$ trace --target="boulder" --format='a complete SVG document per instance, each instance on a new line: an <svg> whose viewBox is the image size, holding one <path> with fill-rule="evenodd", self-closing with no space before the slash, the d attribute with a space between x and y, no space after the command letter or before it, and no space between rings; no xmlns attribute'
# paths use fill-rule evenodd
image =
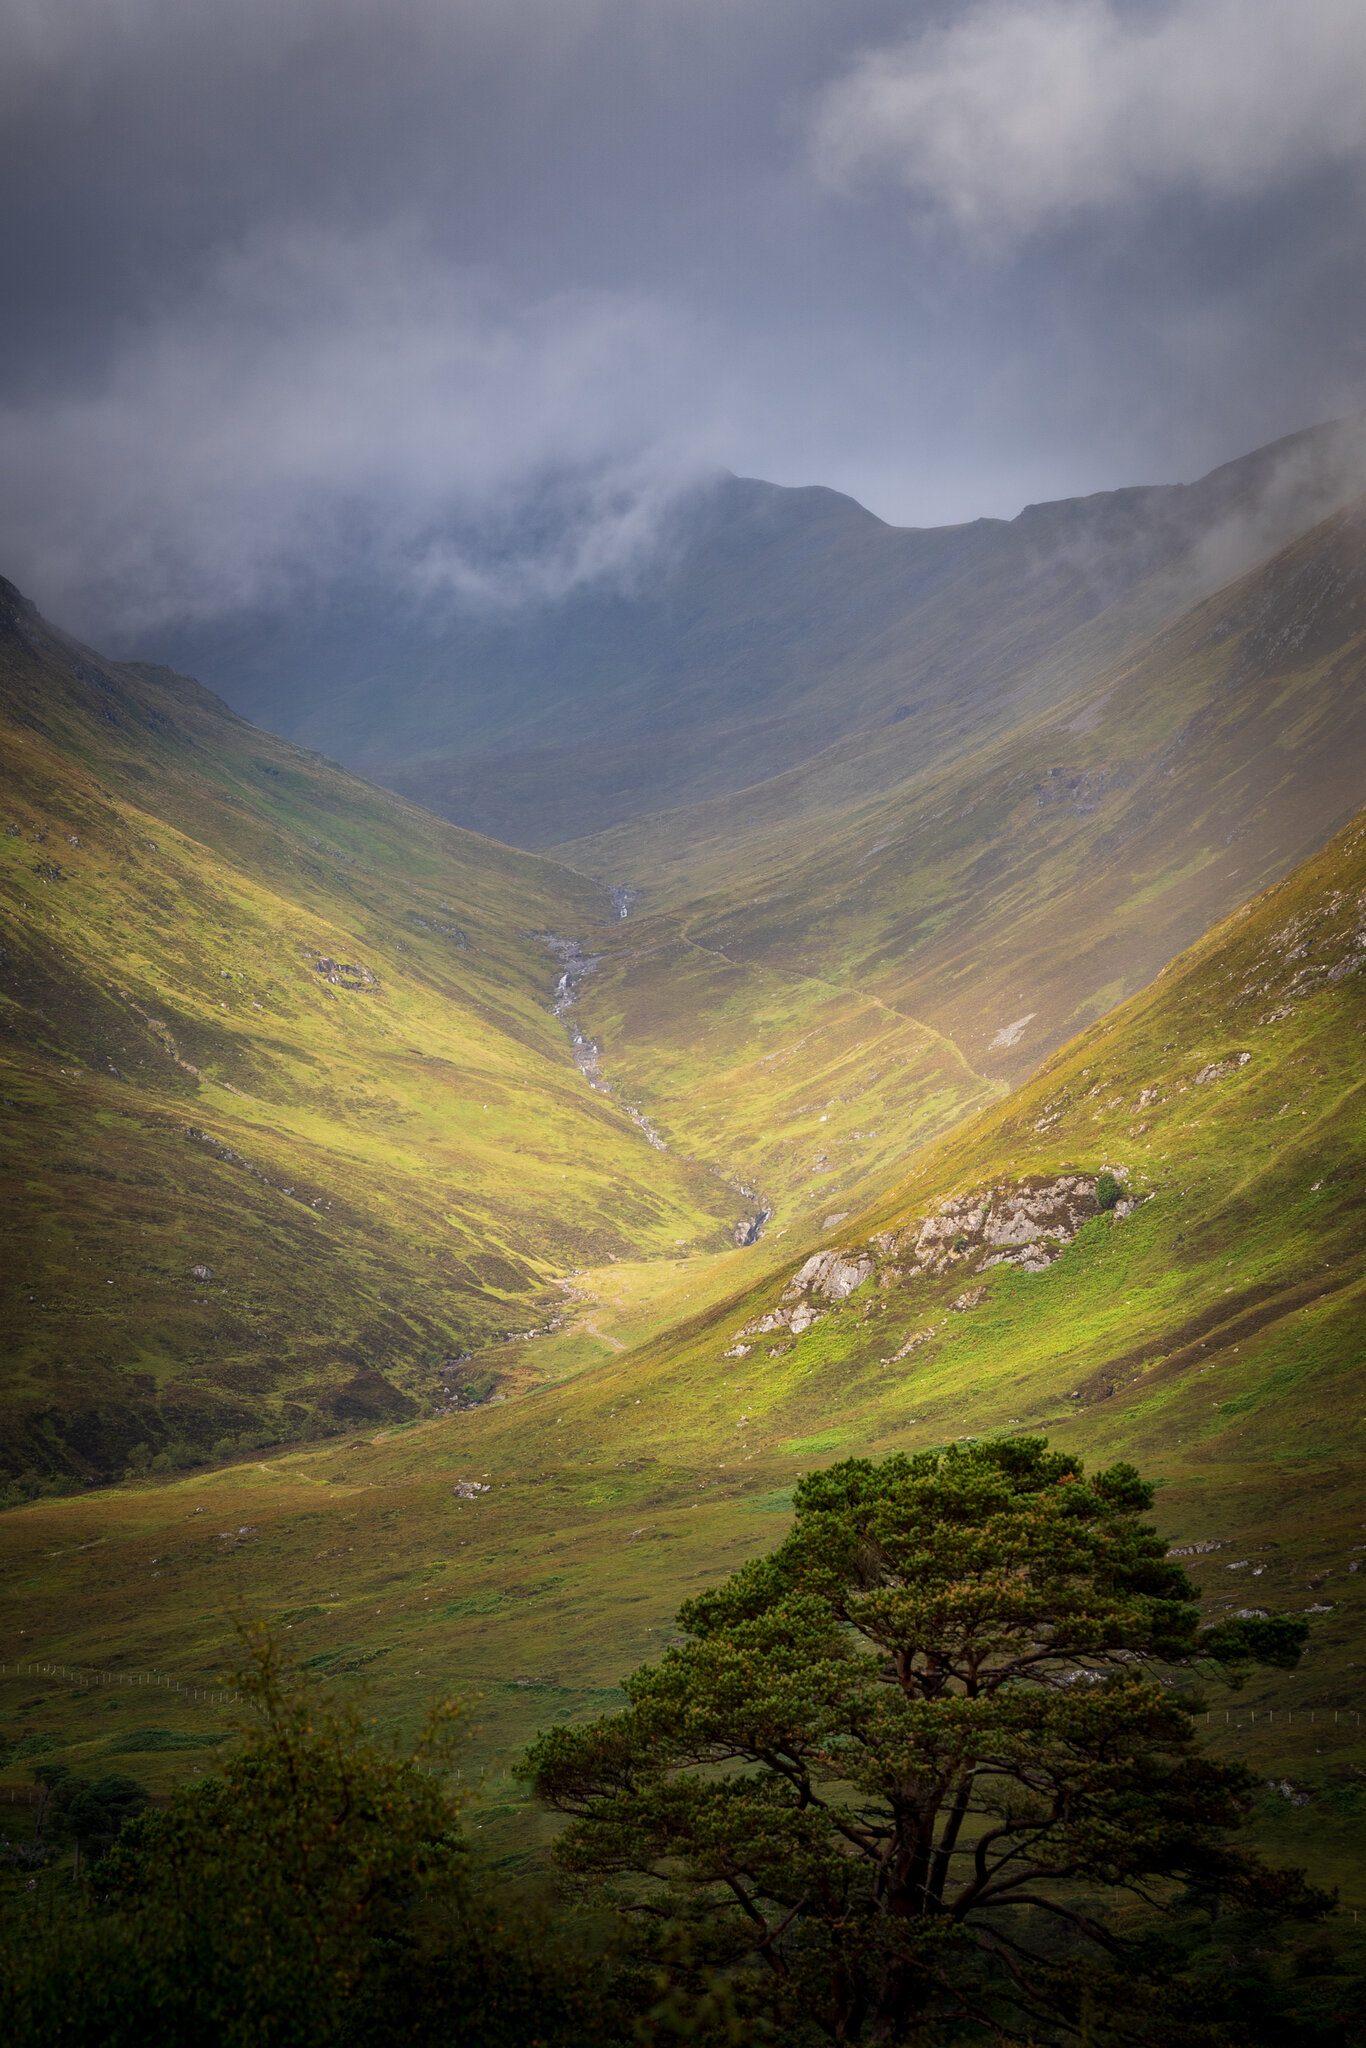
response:
<svg viewBox="0 0 1366 2048"><path fill-rule="evenodd" d="M785 1297L801 1294L815 1295L831 1302L843 1300L853 1293L873 1272L874 1262L870 1252L829 1250L813 1254L802 1266L784 1291Z"/></svg>

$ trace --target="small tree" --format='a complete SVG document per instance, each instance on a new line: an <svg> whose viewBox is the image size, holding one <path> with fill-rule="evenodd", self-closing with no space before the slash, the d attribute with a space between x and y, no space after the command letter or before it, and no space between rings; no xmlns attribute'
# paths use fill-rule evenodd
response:
<svg viewBox="0 0 1366 2048"><path fill-rule="evenodd" d="M612 2021L614 1991L589 1928L536 1924L514 1894L473 1871L459 1823L460 1803L445 1769L452 1712L439 1708L415 1753L381 1739L334 1690L289 1675L268 1632L252 1628L244 1686L252 1711L240 1748L217 1777L204 1778L126 1825L89 1887L70 1887L43 1912L13 1913L0 1922L0 2041L21 2048L179 2048L201 2042L220 2048L441 2048L462 2040L492 2048L602 2048L623 2037Z"/></svg>
<svg viewBox="0 0 1366 2048"><path fill-rule="evenodd" d="M68 1841L73 1845L73 1866L78 1875L83 1857L95 1860L111 1848L124 1825L144 1810L150 1802L146 1789L138 1780L123 1774L112 1774L93 1780L59 1763L35 1765L32 1775L43 1791L34 1829L39 1842Z"/></svg>
<svg viewBox="0 0 1366 2048"><path fill-rule="evenodd" d="M1200 1635L1191 1584L1144 1518L1152 1490L1123 1464L1087 1478L1078 1460L1029 1439L837 1466L800 1483L788 1540L679 1612L687 1640L627 1680L628 1708L579 1730L555 1729L536 1743L525 1766L541 1798L571 1819L557 1850L566 1869L617 1884L619 1901L659 1925L692 1924L744 1982L764 1976L793 2041L813 2031L839 2041L957 2040L956 2028L1027 2039L1084 2010L1091 2039L1125 2038L1126 1999L1097 2000L1095 1987L1130 1957L1122 1908L1172 1902L1182 1887L1256 1906L1312 1911L1327 1903L1231 1844L1255 1783L1245 1770L1202 1755L1192 1725L1198 1700L1163 1681L1200 1658L1294 1663L1305 1631L1298 1621L1259 1621Z"/></svg>
<svg viewBox="0 0 1366 2048"><path fill-rule="evenodd" d="M205 1779L125 1831L105 1867L105 1894L133 1933L155 2007L180 2013L197 2035L225 2043L325 2039L338 2003L352 1999L380 1953L406 1933L415 1898L448 1890L462 1860L457 1801L440 1764L449 1715L442 1709L415 1759L374 1739L350 1708L286 1674L277 1644L264 1629L251 1629L243 1686L253 1711L245 1742L221 1775Z"/></svg>

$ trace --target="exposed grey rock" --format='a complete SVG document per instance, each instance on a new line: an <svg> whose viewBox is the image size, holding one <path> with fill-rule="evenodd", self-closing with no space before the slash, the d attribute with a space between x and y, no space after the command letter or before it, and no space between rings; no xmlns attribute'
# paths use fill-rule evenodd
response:
<svg viewBox="0 0 1366 2048"><path fill-rule="evenodd" d="M1059 1176L1053 1180L1031 1180L948 1199L919 1224L881 1238L907 1277L944 1273L960 1262L971 1260L979 1272L1004 1262L1032 1272L1044 1271L1099 1209L1095 1199L1096 1176L1078 1173Z"/></svg>
<svg viewBox="0 0 1366 2048"><path fill-rule="evenodd" d="M877 1271L881 1288L925 1276L937 1277L962 1269L979 1273L1003 1263L1033 1274L1047 1270L1086 1223L1101 1213L1095 1194L1099 1174L1069 1173L1050 1179L1039 1177L950 1197L917 1223L873 1234L866 1249L833 1248L813 1254L791 1278L778 1305L745 1325L740 1337L783 1330L798 1337L827 1311L821 1304L839 1305ZM966 1309L986 1297L985 1287L961 1294L953 1306ZM1124 1195L1111 1213L1121 1218L1137 1207L1137 1197ZM898 1359L935 1332L917 1332L896 1355ZM1104 1170L1122 1177L1122 1169L1107 1165Z"/></svg>
<svg viewBox="0 0 1366 2048"><path fill-rule="evenodd" d="M815 1251L783 1289L780 1304L741 1328L741 1338L762 1335L773 1329L785 1329L798 1338L826 1312L818 1306L822 1299L832 1304L845 1299L873 1272L871 1251Z"/></svg>
<svg viewBox="0 0 1366 2048"><path fill-rule="evenodd" d="M812 1254L784 1290L785 1298L798 1294L814 1294L832 1302L845 1299L871 1275L874 1262L870 1253L830 1250Z"/></svg>
<svg viewBox="0 0 1366 2048"><path fill-rule="evenodd" d="M457 1481L452 1490L456 1497L466 1500L474 1499L492 1490L487 1482L468 1480Z"/></svg>
<svg viewBox="0 0 1366 2048"><path fill-rule="evenodd" d="M378 980L371 970L359 963L340 962L328 956L315 956L311 963L315 971L332 986L355 990L372 990L378 986Z"/></svg>
<svg viewBox="0 0 1366 2048"><path fill-rule="evenodd" d="M960 1294L950 1305L955 1312L967 1312L980 1305L987 1297L989 1291L985 1285L979 1285Z"/></svg>
<svg viewBox="0 0 1366 2048"><path fill-rule="evenodd" d="M213 1277L213 1271L207 1264L197 1263L190 1267L189 1271L191 1276L200 1281L210 1281Z"/></svg>
<svg viewBox="0 0 1366 2048"><path fill-rule="evenodd" d="M784 1329L795 1336L801 1335L819 1319L822 1312L810 1302L802 1301L794 1305L777 1307L746 1325L741 1335L762 1334Z"/></svg>
<svg viewBox="0 0 1366 2048"><path fill-rule="evenodd" d="M1252 1054L1244 1049L1221 1060L1207 1064L1194 1077L1194 1085L1205 1085L1225 1078L1250 1062Z"/></svg>

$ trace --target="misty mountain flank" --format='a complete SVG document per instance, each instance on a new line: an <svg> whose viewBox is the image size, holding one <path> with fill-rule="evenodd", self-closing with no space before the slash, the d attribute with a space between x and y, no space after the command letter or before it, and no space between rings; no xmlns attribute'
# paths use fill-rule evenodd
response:
<svg viewBox="0 0 1366 2048"><path fill-rule="evenodd" d="M1214 471L1193 485L1149 486L1029 507L1016 518L921 529L891 527L840 493L723 476L678 495L625 569L580 581L558 599L499 601L496 557L486 565L491 593L478 599L420 589L399 564L379 575L363 550L347 572L277 603L144 636L139 649L197 676L244 714L473 829L534 848L579 838L644 814L733 792L796 768L856 733L895 728L895 757L925 760L995 720L1048 704L1076 681L1075 635L1091 629L1081 660L1129 647L1349 498L1363 476L1361 429L1351 423L1309 430ZM541 518L502 537L511 559L550 545Z"/></svg>

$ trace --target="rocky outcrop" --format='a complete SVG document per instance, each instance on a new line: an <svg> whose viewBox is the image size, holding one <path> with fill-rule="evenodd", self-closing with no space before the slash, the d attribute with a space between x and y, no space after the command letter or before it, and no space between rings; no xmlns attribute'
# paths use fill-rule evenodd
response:
<svg viewBox="0 0 1366 2048"><path fill-rule="evenodd" d="M327 955L314 956L311 963L315 972L332 986L354 990L373 990L379 985L375 974L362 964L340 962Z"/></svg>
<svg viewBox="0 0 1366 2048"><path fill-rule="evenodd" d="M1012 1264L1031 1273L1045 1270L1075 1237L1083 1225L1101 1211L1095 1195L1098 1175L1074 1173L1050 1179L1036 1178L948 1199L920 1223L894 1233L885 1233L876 1241L906 1278L944 1274L963 1263L980 1272L998 1264ZM1134 1204L1125 1196L1115 1212L1126 1215Z"/></svg>
<svg viewBox="0 0 1366 2048"><path fill-rule="evenodd" d="M1250 1062L1252 1054L1245 1050L1241 1050L1217 1061L1209 1063L1200 1069L1194 1077L1194 1085L1201 1086L1224 1079Z"/></svg>
<svg viewBox="0 0 1366 2048"><path fill-rule="evenodd" d="M781 1330L799 1337L818 1320L823 1312L817 1306L805 1301L789 1305L781 1305L746 1324L740 1333L741 1337L765 1334ZM736 1345L726 1355L744 1355L748 1348Z"/></svg>
<svg viewBox="0 0 1366 2048"><path fill-rule="evenodd" d="M727 1356L746 1356L748 1347L739 1340L780 1331L794 1338L802 1335L831 1310L837 1310L875 1274L883 1286L962 1273L981 1274L998 1265L1012 1265L1027 1273L1043 1272L1059 1257L1084 1225L1102 1212L1096 1192L1101 1175L1076 1172L1049 1178L1039 1176L951 1197L916 1223L876 1234L866 1247L828 1249L812 1254L786 1284L780 1302L738 1331ZM968 1312L988 1297L985 1284L964 1288L949 1304L954 1311ZM899 1360L935 1333L930 1327L914 1333L895 1355ZM1124 1194L1112 1209L1122 1219L1136 1206L1134 1197ZM1108 1166L1103 1172L1122 1181L1121 1170Z"/></svg>
<svg viewBox="0 0 1366 2048"><path fill-rule="evenodd" d="M873 1273L874 1261L869 1253L829 1250L814 1254L803 1265L784 1290L785 1297L800 1294L817 1296L831 1302L844 1300Z"/></svg>
<svg viewBox="0 0 1366 2048"><path fill-rule="evenodd" d="M1248 976L1234 998L1241 1005L1254 1005L1262 1011L1256 1020L1259 1025L1274 1024L1289 1016L1297 1005L1323 987L1333 985L1366 969L1366 890L1353 896L1334 888L1309 908L1301 909L1272 934L1264 952L1243 971ZM1356 846L1360 834L1353 834L1349 844ZM1271 1008L1261 1009L1270 1000Z"/></svg>
<svg viewBox="0 0 1366 2048"><path fill-rule="evenodd" d="M836 1304L845 1300L874 1272L875 1260L870 1252L829 1250L813 1254L790 1280L777 1307L747 1324L739 1334L744 1336L782 1330L799 1337L825 1313L820 1303Z"/></svg>

